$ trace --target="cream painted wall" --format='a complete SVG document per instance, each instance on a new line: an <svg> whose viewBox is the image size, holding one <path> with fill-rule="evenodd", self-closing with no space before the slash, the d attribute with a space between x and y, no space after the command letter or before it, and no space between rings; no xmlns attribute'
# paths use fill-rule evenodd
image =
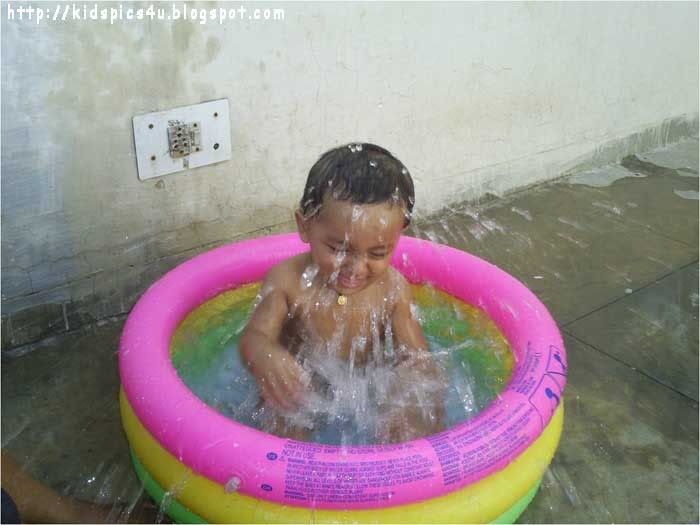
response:
<svg viewBox="0 0 700 525"><path fill-rule="evenodd" d="M270 230L286 228L312 162L326 149L350 141L372 141L389 148L410 168L417 185L417 213L428 213L454 201L503 191L560 175L611 141L657 126L671 117L698 118L698 5L694 3L566 3L513 4L323 3L264 3L246 7L284 7L284 21L233 21L203 25L188 21L44 22L9 20L3 3L2 22L2 280L3 320L39 305L49 305L58 331L127 310L144 287L173 263L208 246ZM233 160L143 183L137 179L131 121L134 115L219 98L230 99ZM15 321L14 343L22 341Z"/></svg>

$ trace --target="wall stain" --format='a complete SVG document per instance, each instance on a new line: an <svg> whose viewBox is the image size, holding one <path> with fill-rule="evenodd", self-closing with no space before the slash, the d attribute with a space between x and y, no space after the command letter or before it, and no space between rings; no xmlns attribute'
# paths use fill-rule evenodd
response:
<svg viewBox="0 0 700 525"><path fill-rule="evenodd" d="M206 56L205 63L209 63L213 61L220 53L221 49L221 45L220 40L214 37L209 37L206 43Z"/></svg>
<svg viewBox="0 0 700 525"><path fill-rule="evenodd" d="M178 21L173 24L172 38L175 50L178 55L181 53L183 54L189 49L194 30L194 26L192 23L184 21ZM176 55L173 59L178 60L178 56Z"/></svg>

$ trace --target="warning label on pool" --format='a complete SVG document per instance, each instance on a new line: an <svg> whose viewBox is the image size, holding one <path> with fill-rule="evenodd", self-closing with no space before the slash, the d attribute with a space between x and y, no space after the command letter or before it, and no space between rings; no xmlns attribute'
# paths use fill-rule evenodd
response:
<svg viewBox="0 0 700 525"><path fill-rule="evenodd" d="M397 457L376 459L372 456L372 446L363 454L361 449L352 451L351 456L338 457L338 450L333 448L335 459L319 459L332 451L322 446L290 441L282 451L282 458L286 463L284 496L289 500L323 503L361 503L384 502L391 499L399 488L416 482L433 478L437 486L459 485L468 478L477 477L489 470L501 467L498 463L527 444L528 438L526 427L532 415L530 406L525 402L507 412L502 409L492 414L479 425L478 432L452 430L427 438L435 455L426 455L403 450Z"/></svg>
<svg viewBox="0 0 700 525"><path fill-rule="evenodd" d="M418 454L412 454L390 459L371 459L355 461L328 461L318 460L311 457L298 457L300 450L307 447L299 443L290 443L284 450L287 464L285 479L285 497L296 500L335 503L351 502L360 503L383 501L391 499L395 487L436 476L431 458Z"/></svg>

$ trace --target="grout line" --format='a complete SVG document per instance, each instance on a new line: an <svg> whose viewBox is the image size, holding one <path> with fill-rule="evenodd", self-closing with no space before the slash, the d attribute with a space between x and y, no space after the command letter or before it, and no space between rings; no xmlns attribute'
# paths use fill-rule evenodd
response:
<svg viewBox="0 0 700 525"><path fill-rule="evenodd" d="M631 364L599 348L592 344L585 341L569 332L565 330L564 331L568 336L584 345L589 347L611 359L625 366L635 372L672 391L693 403L697 405L699 401L693 398L671 386L663 382L652 376L640 368L632 366Z"/></svg>
<svg viewBox="0 0 700 525"><path fill-rule="evenodd" d="M113 315L100 318L87 323L84 323L71 330L53 334L38 340L34 340L17 346L1 350L0 355L3 358L13 359L19 357L34 351L39 350L43 347L52 345L63 338L78 335L83 335L101 328L107 324L125 321L130 312L124 312Z"/></svg>
<svg viewBox="0 0 700 525"><path fill-rule="evenodd" d="M52 341L61 336L78 333L83 329L88 329L102 322L110 322L128 315L140 297L150 285L146 285L127 312L118 312L86 322L80 323L73 329L64 331L50 333L40 338L24 342L16 346L3 347L0 351L2 356L10 358L22 355L39 347L48 341ZM270 228L275 228L287 224L290 220L241 233L231 238L214 240L184 250L161 256L141 264L139 268L144 269L168 259L181 257L189 252L196 252L192 257L205 250L228 243L241 241L246 237ZM70 289L74 285L86 279L95 277L102 273L113 270L114 268L100 270L66 283L54 287L24 295L16 296L4 299L3 302L8 302L30 298L35 295ZM62 303L64 324L67 323L65 308L66 302ZM161 274L161 277L178 265L179 263ZM28 308L36 307L45 303L36 303ZM12 318L12 314L8 314L8 321ZM160 277L151 283L152 284L157 281Z"/></svg>
<svg viewBox="0 0 700 525"><path fill-rule="evenodd" d="M258 233L268 229L273 229L291 222L292 221L283 221L240 233L228 238L211 240L179 251L176 251L158 256L149 260L139 262L138 267L142 269L161 262L170 258L175 258L185 255L189 252L196 252L208 249L213 246L222 245L227 243L238 242ZM15 301L20 301L31 298L38 295L68 290L72 287L86 280L119 270L127 266L134 268L136 265L123 264L118 266L103 268L93 271L87 274L76 277L70 281L39 290L34 290L28 293L3 298L3 304ZM176 230L160 232L162 234L166 234ZM34 266L29 268L30 271Z"/></svg>
<svg viewBox="0 0 700 525"><path fill-rule="evenodd" d="M614 221L626 226L632 226L646 230L650 232L668 240L682 244L691 248L698 248L695 246L686 241L675 238L646 224L630 219L624 220L621 216L619 217L610 216L609 218Z"/></svg>
<svg viewBox="0 0 700 525"><path fill-rule="evenodd" d="M562 328L566 328L572 324L581 320L603 309L627 298L667 278L676 273L696 264L700 261L696 258L695 260L675 269L648 283L634 290L630 293L612 300L611 301L588 312L574 319L560 325Z"/></svg>

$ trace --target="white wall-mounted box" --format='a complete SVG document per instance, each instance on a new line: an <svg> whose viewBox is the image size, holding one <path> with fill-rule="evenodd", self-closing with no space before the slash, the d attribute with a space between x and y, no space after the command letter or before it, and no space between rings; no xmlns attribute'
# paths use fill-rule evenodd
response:
<svg viewBox="0 0 700 525"><path fill-rule="evenodd" d="M231 159L231 140L229 110L229 104L227 98L199 104L139 115L133 117L133 126L137 160L138 176L141 181L169 174ZM171 157L168 139L168 128L171 121L180 121L186 123L196 122L199 129L199 151L193 151L187 156Z"/></svg>

